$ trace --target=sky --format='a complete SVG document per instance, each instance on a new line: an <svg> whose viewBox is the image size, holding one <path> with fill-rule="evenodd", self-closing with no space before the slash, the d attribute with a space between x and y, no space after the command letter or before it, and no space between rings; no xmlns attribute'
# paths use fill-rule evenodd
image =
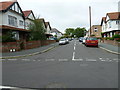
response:
<svg viewBox="0 0 120 90"><path fill-rule="evenodd" d="M113 12L117 12L118 10L118 3L120 0L17 0L21 7L23 11L26 10L33 10L34 13L36 17L44 18L46 22L49 21L52 28L56 28L60 31L64 33L64 32L66 28L70 28L85 27L87 29L89 29L89 6L91 6L92 12L92 25L100 25L102 17L105 17L106 15L106 13ZM1 1L6 1L4 0L0 0Z"/></svg>

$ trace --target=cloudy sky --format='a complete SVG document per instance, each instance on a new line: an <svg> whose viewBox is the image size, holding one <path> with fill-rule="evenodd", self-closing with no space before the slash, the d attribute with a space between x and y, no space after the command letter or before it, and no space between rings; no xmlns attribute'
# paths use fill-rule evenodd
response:
<svg viewBox="0 0 120 90"><path fill-rule="evenodd" d="M93 7L92 8L92 25L100 24L102 16L106 16L106 13L111 12L117 12L118 10L118 3L120 0L17 0L19 3L23 11L24 10L33 10L35 16L40 16L41 18L45 18L45 21L49 21L52 27L56 28L62 32L67 28L85 27L88 29L89 27L89 6ZM1 0L3 1L5 0Z"/></svg>

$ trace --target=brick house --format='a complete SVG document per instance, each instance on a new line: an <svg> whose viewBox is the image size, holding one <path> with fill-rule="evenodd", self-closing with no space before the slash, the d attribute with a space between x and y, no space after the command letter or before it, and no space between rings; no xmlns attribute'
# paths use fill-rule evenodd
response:
<svg viewBox="0 0 120 90"><path fill-rule="evenodd" d="M16 0L15 2L11 1L7 1L3 2L0 2L0 6L1 4L0 9L0 28L2 35L5 35L8 31L12 31L12 33L14 33L13 39L14 37L14 39L23 41L27 39L27 35L29 32L29 30L26 30L25 27L25 22L24 24L25 19L24 14L18 2Z"/></svg>
<svg viewBox="0 0 120 90"><path fill-rule="evenodd" d="M98 38L102 37L101 36L102 29L101 25L93 25L91 28L91 35L93 35Z"/></svg>
<svg viewBox="0 0 120 90"><path fill-rule="evenodd" d="M120 12L114 12L110 13L107 13L105 18L104 16L101 21L102 31L102 37L113 37L113 35L118 34L120 35L120 27L119 29L120 25Z"/></svg>

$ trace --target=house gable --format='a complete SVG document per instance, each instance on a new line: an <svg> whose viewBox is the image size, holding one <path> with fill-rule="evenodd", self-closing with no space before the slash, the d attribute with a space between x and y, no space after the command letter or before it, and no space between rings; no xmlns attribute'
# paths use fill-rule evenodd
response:
<svg viewBox="0 0 120 90"><path fill-rule="evenodd" d="M25 18L28 19L35 20L35 18L34 14L32 10L26 10L28 11L23 11L24 15Z"/></svg>
<svg viewBox="0 0 120 90"><path fill-rule="evenodd" d="M51 31L51 27L49 22L45 22L46 27L50 29Z"/></svg>
<svg viewBox="0 0 120 90"><path fill-rule="evenodd" d="M110 18L107 14L106 17L106 21L110 20Z"/></svg>
<svg viewBox="0 0 120 90"><path fill-rule="evenodd" d="M30 19L34 20L35 18L34 14L33 13L32 11L28 17Z"/></svg>
<svg viewBox="0 0 120 90"><path fill-rule="evenodd" d="M11 2L5 1L7 2L1 2L2 6L2 8L0 8L0 11L4 12L8 12L6 11L11 10L17 13L22 15L23 17L23 13L21 8L18 2Z"/></svg>
<svg viewBox="0 0 120 90"><path fill-rule="evenodd" d="M102 17L101 24L101 26L106 23L106 17Z"/></svg>

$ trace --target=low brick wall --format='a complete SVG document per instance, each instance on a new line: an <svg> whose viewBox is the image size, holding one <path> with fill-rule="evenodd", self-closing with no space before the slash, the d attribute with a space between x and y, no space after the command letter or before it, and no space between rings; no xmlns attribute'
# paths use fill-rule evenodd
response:
<svg viewBox="0 0 120 90"><path fill-rule="evenodd" d="M0 43L0 52L11 52L23 50L28 49L36 48L42 46L48 45L56 42L55 40L46 40L42 41L33 41L23 42L17 41L19 42L12 42Z"/></svg>
<svg viewBox="0 0 120 90"><path fill-rule="evenodd" d="M119 46L120 48L120 43L114 40L103 40L100 42L104 43L116 46Z"/></svg>
<svg viewBox="0 0 120 90"><path fill-rule="evenodd" d="M43 46L51 44L56 42L56 40L46 40L44 41L45 40L41 41L41 46Z"/></svg>
<svg viewBox="0 0 120 90"><path fill-rule="evenodd" d="M8 42L0 44L2 45L0 49L0 52L8 52L17 51L21 50L20 46L20 42Z"/></svg>
<svg viewBox="0 0 120 90"><path fill-rule="evenodd" d="M29 49L36 48L41 46L41 41L27 41L29 42L24 42L24 49Z"/></svg>

